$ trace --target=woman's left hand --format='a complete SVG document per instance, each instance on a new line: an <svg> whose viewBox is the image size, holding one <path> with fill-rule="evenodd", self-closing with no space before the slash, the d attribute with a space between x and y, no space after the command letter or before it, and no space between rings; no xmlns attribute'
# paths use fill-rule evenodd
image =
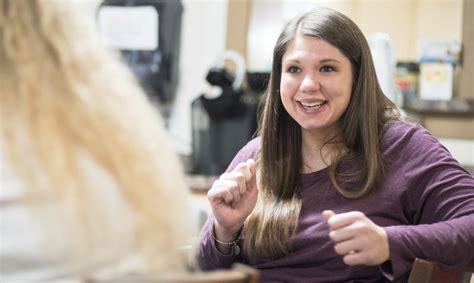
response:
<svg viewBox="0 0 474 283"><path fill-rule="evenodd" d="M369 265L371 266L380 264L388 260L390 255L389 249L388 238L385 229L377 225L373 222L363 213L358 211L336 214L333 211L325 210L322 215L327 220L330 230L329 236L335 244L334 248L337 253L343 256L344 262L348 265Z"/></svg>

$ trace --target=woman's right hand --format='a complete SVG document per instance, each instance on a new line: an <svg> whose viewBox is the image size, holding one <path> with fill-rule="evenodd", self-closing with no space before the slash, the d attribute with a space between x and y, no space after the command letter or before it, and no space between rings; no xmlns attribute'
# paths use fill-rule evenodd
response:
<svg viewBox="0 0 474 283"><path fill-rule="evenodd" d="M235 234L240 230L249 214L252 212L256 204L258 193L256 174L256 165L254 159L250 159L245 162L240 163L232 172L222 174L219 179L215 181L212 187L208 192L208 199L211 205L213 213L215 217L214 227L217 239L226 242L231 241L235 239Z"/></svg>

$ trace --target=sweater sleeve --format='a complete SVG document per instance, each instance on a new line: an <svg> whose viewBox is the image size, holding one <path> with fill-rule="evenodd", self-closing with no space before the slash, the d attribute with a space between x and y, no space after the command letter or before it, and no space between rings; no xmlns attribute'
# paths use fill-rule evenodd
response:
<svg viewBox="0 0 474 283"><path fill-rule="evenodd" d="M439 262L445 265L461 267L474 263L474 209L474 180L470 174L466 172L443 146L423 128L416 126L405 138L401 154L402 166L405 180L399 183L406 185L406 190L409 201L405 210L410 224L386 227L389 243L391 259L391 272L396 279L409 271L416 257Z"/></svg>
<svg viewBox="0 0 474 283"><path fill-rule="evenodd" d="M214 216L211 215L201 230L197 251L197 263L202 270L210 270L222 268L230 268L233 263L242 261L242 252L237 256L232 254L230 255L225 255L218 251L212 236L213 230ZM258 138L251 141L237 153L237 154L225 172L231 172L239 163L244 162L250 158L254 158L260 144L260 139Z"/></svg>

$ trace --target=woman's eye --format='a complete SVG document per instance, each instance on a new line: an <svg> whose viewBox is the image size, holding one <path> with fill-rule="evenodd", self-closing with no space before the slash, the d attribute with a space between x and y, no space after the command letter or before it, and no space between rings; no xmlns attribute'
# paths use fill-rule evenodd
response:
<svg viewBox="0 0 474 283"><path fill-rule="evenodd" d="M300 68L293 66L292 66L288 68L288 72L291 73L298 73L300 70Z"/></svg>
<svg viewBox="0 0 474 283"><path fill-rule="evenodd" d="M334 68L330 66L325 66L321 67L320 71L323 72L330 72L334 71Z"/></svg>

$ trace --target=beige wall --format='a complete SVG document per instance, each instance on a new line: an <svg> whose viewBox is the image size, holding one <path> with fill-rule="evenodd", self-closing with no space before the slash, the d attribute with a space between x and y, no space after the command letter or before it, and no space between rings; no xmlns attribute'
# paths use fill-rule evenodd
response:
<svg viewBox="0 0 474 283"><path fill-rule="evenodd" d="M389 34L394 41L397 51L397 56L399 60L415 60L417 56L417 43L421 40L461 40L462 0L401 0L397 1L387 0L380 0L378 1L360 1L354 2L352 13L354 19L361 28L365 34L376 32L385 32Z"/></svg>
<svg viewBox="0 0 474 283"><path fill-rule="evenodd" d="M365 35L377 32L388 33L394 42L398 60L417 60L417 45L420 40L456 40L461 41L461 26L463 6L463 0L335 0L331 1L323 0L253 0L253 7L250 25L250 34L255 30L261 30L260 34L249 39L248 57L258 61L256 62L249 62L250 66L254 66L258 69L268 63L269 59L265 56L253 56L251 52L256 52L262 54L271 54L271 50L259 51L255 49L267 43L260 43L254 41L260 39L267 41L271 38L273 44L277 34L273 35L275 27L279 32L285 21L299 13L317 6L325 6L343 12L357 23ZM272 17L265 16L265 11L273 10Z"/></svg>
<svg viewBox="0 0 474 283"><path fill-rule="evenodd" d="M397 57L400 60L410 60L416 58L416 27L417 12L415 1L409 0L403 0L401 1L362 1L355 5L352 18L359 26L366 35L377 32L388 33L395 44Z"/></svg>
<svg viewBox="0 0 474 283"><path fill-rule="evenodd" d="M252 0L228 0L227 19L226 45L226 49L231 49L236 51L243 55L245 59L247 53L247 38L249 23L250 14L251 10Z"/></svg>
<svg viewBox="0 0 474 283"><path fill-rule="evenodd" d="M461 67L460 83L459 90L459 96L464 98L468 98L474 101L474 32L474 1L470 0L464 0L463 13L463 22L462 39L464 51L463 54L463 63Z"/></svg>

